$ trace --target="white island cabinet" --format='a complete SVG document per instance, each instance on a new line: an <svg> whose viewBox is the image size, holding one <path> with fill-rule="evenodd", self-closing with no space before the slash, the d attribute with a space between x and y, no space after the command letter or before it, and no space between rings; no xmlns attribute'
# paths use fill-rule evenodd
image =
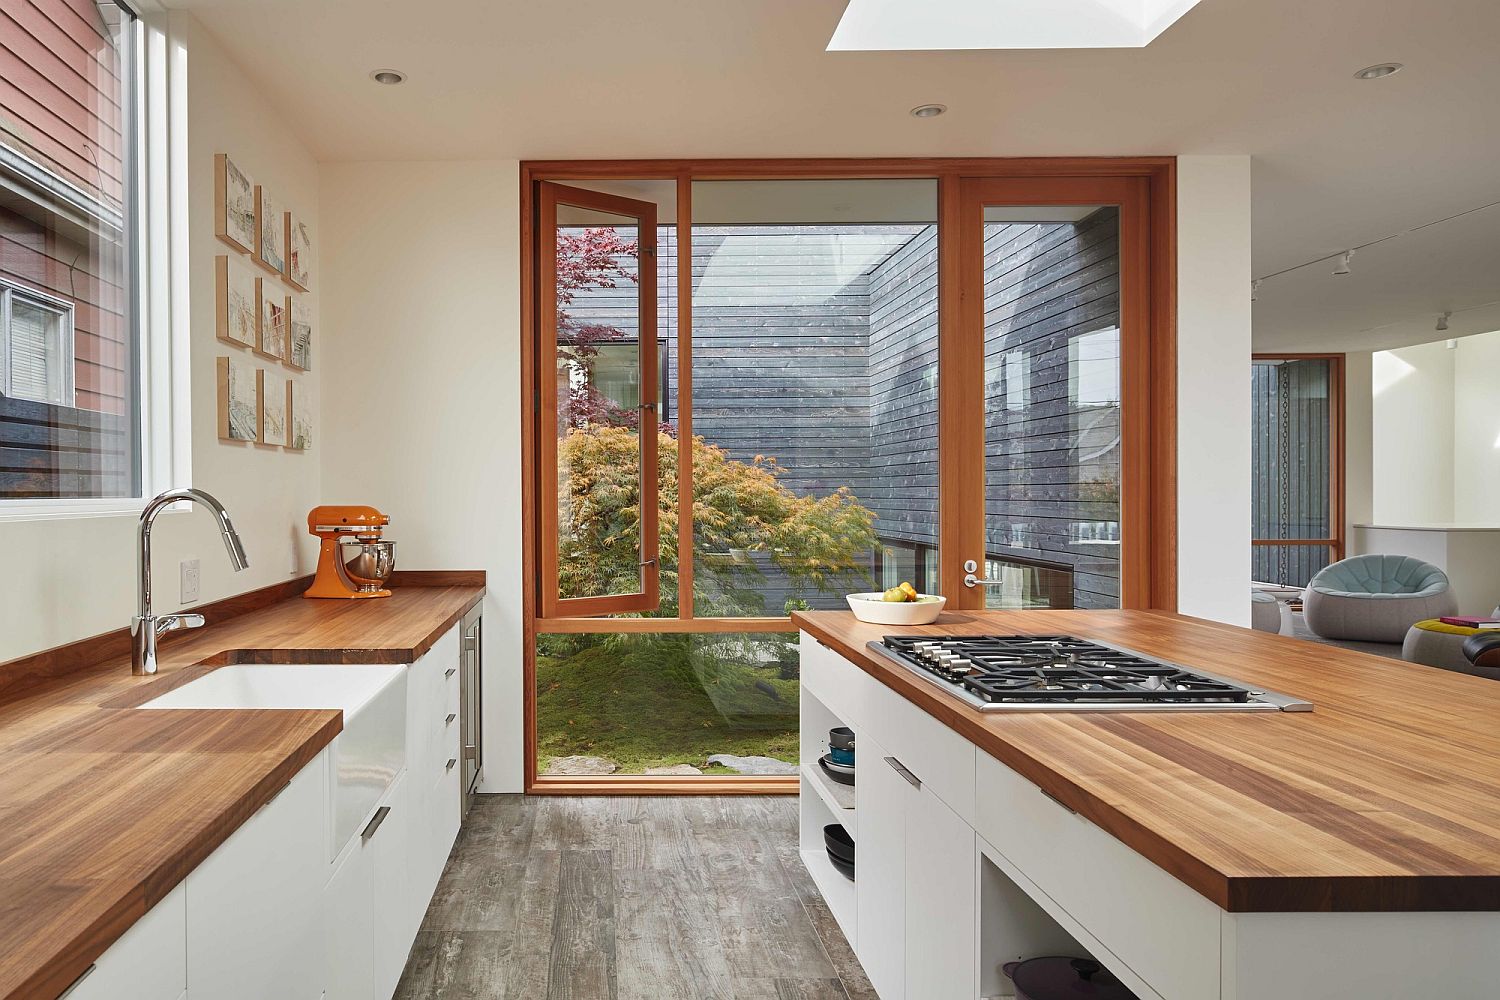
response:
<svg viewBox="0 0 1500 1000"><path fill-rule="evenodd" d="M1500 934L1500 912L1228 912L992 756L982 751L805 631L801 634L802 855L881 1000L970 1000L1014 995L1001 969L1007 962L1050 954L1091 955L1143 1000L1358 1000L1415 996L1460 1000L1494 1000L1496 980L1489 957ZM815 760L827 749L827 729L838 724L854 729L857 765L854 809L848 811L824 782ZM840 822L855 840L855 877L851 891L821 856L822 826Z"/></svg>
<svg viewBox="0 0 1500 1000"><path fill-rule="evenodd" d="M186 988L185 889L180 885L149 911L89 967L62 996L70 1000L163 1000L184 996Z"/></svg>

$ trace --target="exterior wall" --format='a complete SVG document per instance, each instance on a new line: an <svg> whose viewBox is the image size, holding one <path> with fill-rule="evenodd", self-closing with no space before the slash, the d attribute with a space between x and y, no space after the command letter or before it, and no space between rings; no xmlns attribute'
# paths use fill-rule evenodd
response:
<svg viewBox="0 0 1500 1000"><path fill-rule="evenodd" d="M1329 482L1331 447L1329 435L1329 382L1326 362L1310 360L1282 363L1257 362L1251 365L1253 488L1252 503L1253 537L1258 539L1331 537ZM1257 546L1252 553L1253 580L1295 587L1305 586L1314 574L1329 563L1329 548L1321 546Z"/></svg>

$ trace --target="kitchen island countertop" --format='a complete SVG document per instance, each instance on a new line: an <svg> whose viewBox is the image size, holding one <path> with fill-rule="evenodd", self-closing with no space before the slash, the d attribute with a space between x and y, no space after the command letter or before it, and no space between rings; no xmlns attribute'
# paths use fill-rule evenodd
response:
<svg viewBox="0 0 1500 1000"><path fill-rule="evenodd" d="M935 625L907 628L862 624L846 611L794 612L796 626L1227 911L1500 911L1500 682L1162 612L1138 611L1009 611L944 613ZM866 652L865 644L889 634L961 634L1066 633L1113 644L1312 701L1313 712L1099 712L981 713L914 674Z"/></svg>

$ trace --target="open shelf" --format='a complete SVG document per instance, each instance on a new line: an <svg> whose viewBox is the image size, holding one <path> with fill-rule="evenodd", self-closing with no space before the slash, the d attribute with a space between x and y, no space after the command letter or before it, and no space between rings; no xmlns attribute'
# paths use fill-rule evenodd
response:
<svg viewBox="0 0 1500 1000"><path fill-rule="evenodd" d="M822 849L807 848L800 851L803 862L846 938L851 942L855 940L855 924L856 908L855 883L845 877L835 868Z"/></svg>
<svg viewBox="0 0 1500 1000"><path fill-rule="evenodd" d="M810 787L829 809L834 821L840 823L852 838L857 839L855 800L855 787L840 784L827 777L816 763L811 764L803 763L800 768L804 783L804 789Z"/></svg>

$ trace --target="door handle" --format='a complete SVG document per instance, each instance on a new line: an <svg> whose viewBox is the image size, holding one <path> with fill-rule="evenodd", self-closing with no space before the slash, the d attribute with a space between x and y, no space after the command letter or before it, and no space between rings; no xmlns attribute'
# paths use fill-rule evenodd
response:
<svg viewBox="0 0 1500 1000"><path fill-rule="evenodd" d="M963 565L966 574L963 582L966 587L973 588L984 586L996 586L1003 585L1003 580L986 579L977 577L978 564L973 560L966 560Z"/></svg>
<svg viewBox="0 0 1500 1000"><path fill-rule="evenodd" d="M368 825L361 834L362 841L368 841L374 836L389 814L392 809L388 806L383 806L378 809Z"/></svg>
<svg viewBox="0 0 1500 1000"><path fill-rule="evenodd" d="M904 779L916 789L921 789L921 780L894 757L885 757L884 760L889 765Z"/></svg>

